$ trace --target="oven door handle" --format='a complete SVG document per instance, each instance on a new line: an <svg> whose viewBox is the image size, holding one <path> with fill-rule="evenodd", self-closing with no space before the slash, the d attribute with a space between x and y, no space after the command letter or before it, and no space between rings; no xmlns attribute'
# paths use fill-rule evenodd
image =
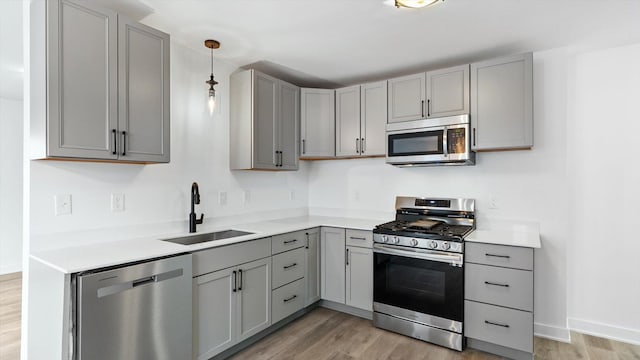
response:
<svg viewBox="0 0 640 360"><path fill-rule="evenodd" d="M389 245L373 244L373 252L378 253L401 256L426 260L447 263L452 264L450 265L461 267L463 263L463 254L453 253L441 253L428 250L416 249L410 249L400 248L396 246Z"/></svg>

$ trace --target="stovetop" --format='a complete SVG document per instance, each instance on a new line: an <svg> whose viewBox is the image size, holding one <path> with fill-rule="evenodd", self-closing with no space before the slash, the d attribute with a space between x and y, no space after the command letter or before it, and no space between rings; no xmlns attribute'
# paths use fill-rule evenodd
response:
<svg viewBox="0 0 640 360"><path fill-rule="evenodd" d="M408 221L396 220L376 226L374 232L384 234L400 236L413 237L432 239L442 239L450 241L463 241L464 237L473 230L473 226L463 225L456 225L448 224L443 221L431 220L423 219L425 220Z"/></svg>

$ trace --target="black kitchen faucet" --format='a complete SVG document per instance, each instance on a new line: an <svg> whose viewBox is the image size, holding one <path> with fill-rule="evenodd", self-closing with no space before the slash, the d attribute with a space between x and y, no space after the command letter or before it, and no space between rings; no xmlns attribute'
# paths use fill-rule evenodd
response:
<svg viewBox="0 0 640 360"><path fill-rule="evenodd" d="M195 211L195 204L200 204L200 197L198 184L194 181L191 188L191 211L189 215L189 233L196 233L196 224L202 224L204 215L202 213L200 219L197 219Z"/></svg>

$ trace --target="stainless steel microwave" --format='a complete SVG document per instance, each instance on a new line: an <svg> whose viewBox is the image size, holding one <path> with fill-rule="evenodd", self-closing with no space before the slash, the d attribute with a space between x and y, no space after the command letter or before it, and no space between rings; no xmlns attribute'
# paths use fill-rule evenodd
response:
<svg viewBox="0 0 640 360"><path fill-rule="evenodd" d="M423 166L446 165L475 165L475 153L470 148L470 133L469 114L455 116L432 119L427 119L387 124L386 131L386 162L396 166Z"/></svg>

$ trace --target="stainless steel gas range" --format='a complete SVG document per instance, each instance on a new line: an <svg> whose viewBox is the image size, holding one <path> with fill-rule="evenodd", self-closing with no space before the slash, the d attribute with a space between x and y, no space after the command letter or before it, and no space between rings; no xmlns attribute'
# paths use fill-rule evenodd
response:
<svg viewBox="0 0 640 360"><path fill-rule="evenodd" d="M463 350L464 272L464 238L475 229L475 200L469 199L396 197L396 221L378 225L374 230L374 287L373 322L375 326L457 350Z"/></svg>

